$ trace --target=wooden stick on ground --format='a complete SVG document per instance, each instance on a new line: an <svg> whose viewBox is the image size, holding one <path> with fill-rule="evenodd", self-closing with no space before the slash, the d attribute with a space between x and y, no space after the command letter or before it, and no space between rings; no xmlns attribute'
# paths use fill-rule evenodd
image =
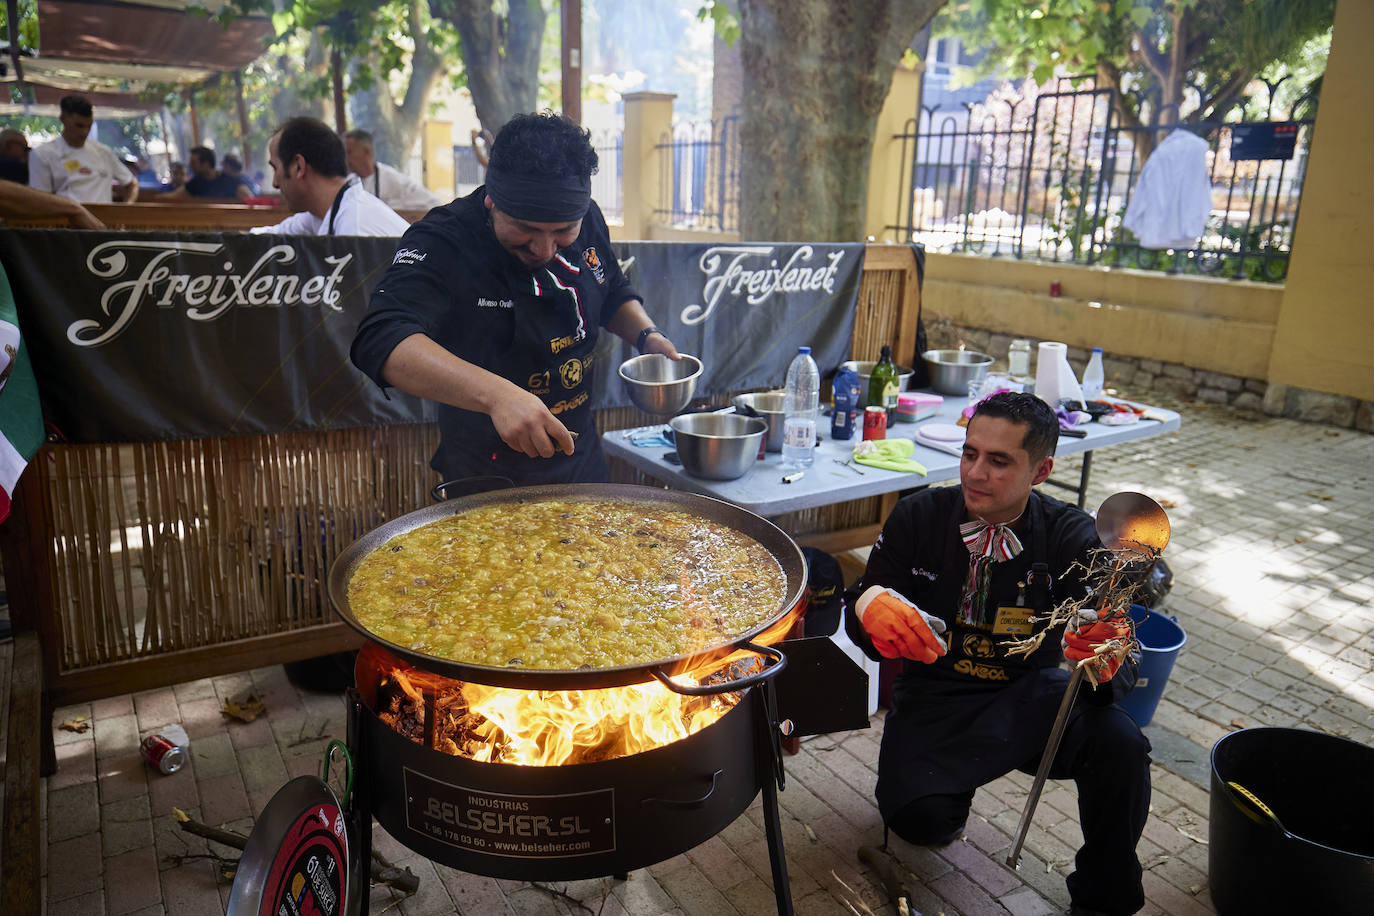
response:
<svg viewBox="0 0 1374 916"><path fill-rule="evenodd" d="M413 894L418 890L419 879L408 867L403 869L397 868L387 863L374 853L373 860L370 864L370 875L373 885L385 885L407 894ZM248 838L234 832L210 826L191 819L178 809L174 809L174 818L181 830L220 844L241 850L245 848Z"/></svg>

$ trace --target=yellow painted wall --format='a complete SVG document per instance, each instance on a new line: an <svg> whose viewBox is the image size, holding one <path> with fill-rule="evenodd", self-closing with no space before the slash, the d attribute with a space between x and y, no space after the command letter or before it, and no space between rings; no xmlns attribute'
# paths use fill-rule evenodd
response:
<svg viewBox="0 0 1374 916"><path fill-rule="evenodd" d="M1366 0L1339 0L1291 262L1277 325L1277 334L1269 369L1269 381L1374 401L1374 240L1370 231L1374 199L1374 71L1374 4Z"/></svg>
<svg viewBox="0 0 1374 916"><path fill-rule="evenodd" d="M422 132L422 160L423 182L427 188L438 193L446 200L454 193L454 183L453 146L451 138L452 121L436 119L424 121Z"/></svg>
<svg viewBox="0 0 1374 916"><path fill-rule="evenodd" d="M1083 348L1101 346L1109 354L1155 359L1247 378L1266 378L1283 288L1245 281L1169 276L1153 272L1060 265L969 255L928 254L921 307L927 327L943 318L967 326L1060 341ZM1060 296L1050 296L1050 283L1060 282Z"/></svg>
<svg viewBox="0 0 1374 916"><path fill-rule="evenodd" d="M910 185L903 177L909 174L909 166L912 149L910 141L904 143L901 135L915 128L907 122L915 117L918 110L922 74L919 69L914 70L898 67L878 119L871 156L865 218L865 235L871 241L898 241L900 236L884 227L898 222L899 190Z"/></svg>

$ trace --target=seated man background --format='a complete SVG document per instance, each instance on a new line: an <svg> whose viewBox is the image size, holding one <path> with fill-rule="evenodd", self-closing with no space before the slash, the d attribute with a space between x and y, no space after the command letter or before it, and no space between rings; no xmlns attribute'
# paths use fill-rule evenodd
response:
<svg viewBox="0 0 1374 916"><path fill-rule="evenodd" d="M269 139L269 159L273 173L273 184L280 192L284 203L294 214L275 226L253 228L252 233L401 237L410 225L378 198L363 189L357 177L348 173L344 145L338 135L320 120L307 117L296 117L289 120Z"/></svg>
<svg viewBox="0 0 1374 916"><path fill-rule="evenodd" d="M161 186L160 190L164 192L176 191L184 187L187 182L187 169L185 164L179 161L173 161L169 167L169 179L167 183Z"/></svg>
<svg viewBox="0 0 1374 916"><path fill-rule="evenodd" d="M30 149L27 139L21 131L11 128L0 129L0 179L20 184L27 185L29 180L28 162Z"/></svg>
<svg viewBox="0 0 1374 916"><path fill-rule="evenodd" d="M960 486L925 489L901 500L885 523L860 581L846 593L846 630L872 659L905 657L882 735L876 796L886 827L917 845L945 845L961 836L976 789L1015 769L1035 772L1070 675L1060 666L1065 654L1080 660L1120 630L1108 622L1078 625L1061 651L1062 626L1028 656L1007 654L1007 642L1045 629L1044 615L1063 601L1084 598L1090 589L1079 568L1099 544L1092 518L1077 508L1031 489L1049 477L1060 427L1050 406L1029 394L1001 393L981 402L970 421L960 467ZM1150 794L1149 743L1115 700L1134 685L1136 664L1130 657L1123 666L1103 665L1075 704L1049 775L1077 781L1083 842L1067 882L1075 914L1130 914L1143 906L1142 869L1134 851L1147 819Z"/></svg>
<svg viewBox="0 0 1374 916"><path fill-rule="evenodd" d="M257 184L245 175L242 161L231 152L223 156L220 161L220 166L223 173L239 181L248 188L249 196L257 196L259 192Z"/></svg>
<svg viewBox="0 0 1374 916"><path fill-rule="evenodd" d="M216 153L208 147L193 147L190 152L190 167L193 174L183 187L163 195L164 200L189 197L227 200L247 198L252 195L245 182L216 169Z"/></svg>
<svg viewBox="0 0 1374 916"><path fill-rule="evenodd" d="M446 202L415 180L389 165L375 160L372 135L364 130L351 130L344 135L349 169L360 178L364 188L396 210L429 210Z"/></svg>

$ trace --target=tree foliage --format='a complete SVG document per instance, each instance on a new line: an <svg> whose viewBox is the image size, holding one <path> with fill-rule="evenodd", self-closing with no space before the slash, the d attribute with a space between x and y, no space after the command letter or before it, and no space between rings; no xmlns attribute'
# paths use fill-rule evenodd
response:
<svg viewBox="0 0 1374 916"><path fill-rule="evenodd" d="M986 76L994 69L1031 74L1041 85L1056 73L1095 76L1100 87L1118 89L1123 121L1128 127L1155 121L1220 119L1240 101L1249 83L1276 62L1295 62L1308 42L1331 29L1336 0L1032 0L964 0L952 8L943 32L959 37L969 49L987 50L977 72Z"/></svg>
<svg viewBox="0 0 1374 916"><path fill-rule="evenodd" d="M426 113L433 88L446 80L451 88L468 87L481 124L494 132L516 112L535 109L538 97L540 53L548 14L538 0L292 0L234 0L237 13L270 13L279 41L313 35L330 50L338 50L347 62L346 90L364 127L373 132L379 156L400 159L408 155ZM305 94L318 97L329 94L329 71L306 70Z"/></svg>
<svg viewBox="0 0 1374 916"><path fill-rule="evenodd" d="M743 239L857 241L864 237L868 175L877 121L904 51L947 0L855 0L843 4L826 0L740 0L737 4L743 83L740 141L740 229Z"/></svg>

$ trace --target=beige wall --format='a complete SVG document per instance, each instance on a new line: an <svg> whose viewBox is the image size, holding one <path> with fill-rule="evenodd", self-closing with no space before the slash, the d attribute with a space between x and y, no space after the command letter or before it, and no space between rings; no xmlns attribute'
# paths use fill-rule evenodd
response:
<svg viewBox="0 0 1374 916"><path fill-rule="evenodd" d="M1339 0L1337 12L1291 262L1278 320L1276 340L1269 368L1268 381L1374 401L1374 239L1370 231L1374 199L1374 63L1374 4L1366 0Z"/></svg>
<svg viewBox="0 0 1374 916"><path fill-rule="evenodd" d="M1153 272L1060 265L969 255L928 254L923 291L923 316L927 326L944 319L968 326L1059 341L1086 348L1100 345L1109 354L1155 359L1247 378L1266 378L1283 289L1269 284L1190 277L1173 277ZM1061 295L1050 296L1050 285L1059 282Z"/></svg>

